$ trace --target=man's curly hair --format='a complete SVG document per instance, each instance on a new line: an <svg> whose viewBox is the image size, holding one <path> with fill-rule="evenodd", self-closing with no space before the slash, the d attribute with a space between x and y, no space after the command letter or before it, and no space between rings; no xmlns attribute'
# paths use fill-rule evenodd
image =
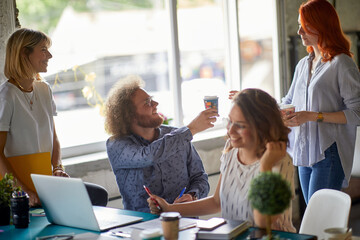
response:
<svg viewBox="0 0 360 240"><path fill-rule="evenodd" d="M143 88L145 84L141 77L136 75L130 75L116 82L113 87L110 89L106 103L105 112L105 129L107 133L111 135L111 138L118 139L122 137L127 136L131 134L131 123L134 119L136 110L136 106L134 104L132 100L134 94L138 89Z"/></svg>

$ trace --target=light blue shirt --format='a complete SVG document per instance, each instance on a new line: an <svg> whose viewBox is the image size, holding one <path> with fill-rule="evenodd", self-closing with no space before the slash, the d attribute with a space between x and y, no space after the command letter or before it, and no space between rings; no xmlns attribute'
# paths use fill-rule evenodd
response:
<svg viewBox="0 0 360 240"><path fill-rule="evenodd" d="M296 67L292 84L287 95L282 99L282 103L295 105L295 111L332 112L343 111L347 120L347 124L307 122L297 127L293 127L290 135L291 153L293 157L294 166L311 166L325 158L324 151L335 142L336 142L345 176L345 181L342 186L347 186L350 178L353 161L356 133L356 126L360 124L360 74L356 65L352 59L345 54L341 54L334 57L332 61L324 62L319 61L316 67L314 74L310 77L310 66L313 56L311 54L301 59Z"/></svg>
<svg viewBox="0 0 360 240"><path fill-rule="evenodd" d="M171 204L178 197L183 188L186 187L186 193L194 192L198 198L206 197L209 191L208 177L204 169L202 162L191 141L193 137L190 131L187 127L178 128L162 125L159 129L159 136L157 140L150 142L139 136L133 134L120 139L115 140L109 139L107 142L107 153L121 194L123 199L124 208L128 210L133 210L145 212L150 212L147 201L148 196L142 185L145 185L150 189L153 194L161 196Z"/></svg>

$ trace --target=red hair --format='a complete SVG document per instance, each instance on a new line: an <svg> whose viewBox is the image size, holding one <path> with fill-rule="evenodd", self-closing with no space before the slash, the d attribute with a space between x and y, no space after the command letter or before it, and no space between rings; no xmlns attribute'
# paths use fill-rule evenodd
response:
<svg viewBox="0 0 360 240"><path fill-rule="evenodd" d="M317 30L318 40L318 47L321 53L324 62L330 61L337 55L343 53L351 57L350 46L350 40L346 37L341 28L340 21L337 13L334 7L326 0L310 0L301 5L299 9L299 13L302 27L306 33L314 34L309 28ZM308 45L307 50L310 53L314 51L312 47Z"/></svg>

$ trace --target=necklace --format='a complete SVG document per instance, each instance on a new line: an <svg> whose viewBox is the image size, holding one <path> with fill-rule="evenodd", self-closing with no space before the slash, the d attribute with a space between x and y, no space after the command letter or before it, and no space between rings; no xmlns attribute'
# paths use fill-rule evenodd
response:
<svg viewBox="0 0 360 240"><path fill-rule="evenodd" d="M33 109L32 107L34 102L33 100L34 98L34 95L36 100L37 99L35 95L35 89L34 91L34 88L32 93L27 93L23 92L23 94L26 100L29 105L31 112ZM28 96L28 94L31 94L31 97Z"/></svg>
<svg viewBox="0 0 360 240"><path fill-rule="evenodd" d="M311 72L311 74L314 74L316 67L316 66L321 58L317 59L313 58L315 59L312 61Z"/></svg>
<svg viewBox="0 0 360 240"><path fill-rule="evenodd" d="M27 90L22 86L20 84L14 77L13 79L20 88L21 90L27 92L31 92L33 89L33 87L31 87L31 90Z"/></svg>

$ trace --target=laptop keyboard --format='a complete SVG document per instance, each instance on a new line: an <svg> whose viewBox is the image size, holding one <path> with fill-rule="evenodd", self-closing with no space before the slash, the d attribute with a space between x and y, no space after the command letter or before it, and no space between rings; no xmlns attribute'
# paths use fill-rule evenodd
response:
<svg viewBox="0 0 360 240"><path fill-rule="evenodd" d="M98 214L100 215L96 215L96 217L98 221L100 229L106 228L108 226L113 226L119 223L119 215L105 215L107 216L102 215Z"/></svg>

